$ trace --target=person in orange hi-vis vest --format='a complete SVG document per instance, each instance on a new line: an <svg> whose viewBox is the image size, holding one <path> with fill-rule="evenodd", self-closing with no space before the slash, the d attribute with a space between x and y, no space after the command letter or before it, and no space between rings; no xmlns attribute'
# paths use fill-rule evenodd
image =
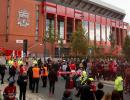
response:
<svg viewBox="0 0 130 100"><path fill-rule="evenodd" d="M33 78L32 91L34 94L35 84L36 86L36 93L38 93L39 80L40 76L40 69L36 63L35 65L32 69L33 73Z"/></svg>
<svg viewBox="0 0 130 100"><path fill-rule="evenodd" d="M46 65L44 65L43 69L42 67L41 76L42 76L41 79L42 77L43 87L45 87L47 86L47 80L48 74L48 70Z"/></svg>

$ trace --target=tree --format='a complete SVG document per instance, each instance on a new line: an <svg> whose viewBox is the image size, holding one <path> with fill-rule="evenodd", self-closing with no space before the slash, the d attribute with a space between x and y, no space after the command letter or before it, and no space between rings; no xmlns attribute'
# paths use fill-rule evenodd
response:
<svg viewBox="0 0 130 100"><path fill-rule="evenodd" d="M58 39L59 51L60 49L59 54L60 54L59 57L62 56L63 56L63 51L64 53L63 49L64 49L63 39L61 38Z"/></svg>
<svg viewBox="0 0 130 100"><path fill-rule="evenodd" d="M87 39L84 34L85 34L85 32L82 26L82 23L79 23L77 29L72 35L72 43L71 44L73 52L76 54L76 58L77 56L86 55L87 54L88 46L88 39L87 41L88 37Z"/></svg>
<svg viewBox="0 0 130 100"><path fill-rule="evenodd" d="M54 49L55 37L53 24L51 19L50 21L48 31L49 37L47 41L51 44L51 48L52 52L51 56L53 57L54 51Z"/></svg>
<svg viewBox="0 0 130 100"><path fill-rule="evenodd" d="M99 56L100 56L104 53L102 51L103 47L101 46L102 47L98 46L93 46L93 55L98 57Z"/></svg>
<svg viewBox="0 0 130 100"><path fill-rule="evenodd" d="M111 49L114 49L115 47L115 45L116 41L114 40L116 40L114 34L111 32L109 36L109 40L111 44Z"/></svg>
<svg viewBox="0 0 130 100"><path fill-rule="evenodd" d="M123 48L123 53L126 58L130 64L130 36L126 36L124 44L122 50Z"/></svg>

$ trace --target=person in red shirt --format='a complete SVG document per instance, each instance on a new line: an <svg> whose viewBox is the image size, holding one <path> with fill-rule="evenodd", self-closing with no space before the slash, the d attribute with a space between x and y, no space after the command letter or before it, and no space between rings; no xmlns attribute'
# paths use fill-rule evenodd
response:
<svg viewBox="0 0 130 100"><path fill-rule="evenodd" d="M16 60L14 60L13 65L16 69L18 68L18 64Z"/></svg>
<svg viewBox="0 0 130 100"><path fill-rule="evenodd" d="M26 68L22 65L20 65L20 75L22 75L26 70Z"/></svg>
<svg viewBox="0 0 130 100"><path fill-rule="evenodd" d="M75 71L76 70L76 66L75 63L71 63L70 66L71 71Z"/></svg>
<svg viewBox="0 0 130 100"><path fill-rule="evenodd" d="M9 81L9 85L6 87L5 88L3 92L4 100L15 100L16 98L15 99L16 93L16 86L14 85L15 81Z"/></svg>
<svg viewBox="0 0 130 100"><path fill-rule="evenodd" d="M113 61L111 61L109 65L109 67L110 79L113 80L115 79L117 70L117 66L115 62Z"/></svg>

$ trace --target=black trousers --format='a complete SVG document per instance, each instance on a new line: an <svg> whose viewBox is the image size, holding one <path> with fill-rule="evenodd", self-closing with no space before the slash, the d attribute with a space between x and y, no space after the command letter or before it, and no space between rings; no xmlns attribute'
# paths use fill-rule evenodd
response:
<svg viewBox="0 0 130 100"><path fill-rule="evenodd" d="M31 77L29 77L29 89L32 90L33 84L33 78Z"/></svg>
<svg viewBox="0 0 130 100"><path fill-rule="evenodd" d="M9 78L8 79L9 82L10 78L13 78L14 82L15 80L15 75L10 74Z"/></svg>
<svg viewBox="0 0 130 100"><path fill-rule="evenodd" d="M53 94L54 94L55 86L55 81L49 81L49 92Z"/></svg>
<svg viewBox="0 0 130 100"><path fill-rule="evenodd" d="M123 95L123 91L119 91L118 93L119 93L121 100L124 100Z"/></svg>
<svg viewBox="0 0 130 100"><path fill-rule="evenodd" d="M1 84L5 83L4 82L4 79L5 73L1 73Z"/></svg>
<svg viewBox="0 0 130 100"><path fill-rule="evenodd" d="M43 87L46 87L47 85L47 76L42 76Z"/></svg>
<svg viewBox="0 0 130 100"><path fill-rule="evenodd" d="M22 88L20 85L19 90L20 88L19 100L26 100L26 86L22 86Z"/></svg>
<svg viewBox="0 0 130 100"><path fill-rule="evenodd" d="M38 93L39 82L39 78L33 78L33 83L32 88L32 92L34 92L35 88L36 85L36 93Z"/></svg>

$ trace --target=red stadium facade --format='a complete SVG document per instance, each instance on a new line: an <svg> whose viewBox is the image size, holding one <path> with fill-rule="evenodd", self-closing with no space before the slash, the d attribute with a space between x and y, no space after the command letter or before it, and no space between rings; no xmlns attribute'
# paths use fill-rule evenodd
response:
<svg viewBox="0 0 130 100"><path fill-rule="evenodd" d="M101 7L100 6L96 4L94 5L94 4L87 8L88 10L89 11L83 10L79 10L77 7L77 9L70 5L69 6L65 6L63 5L67 3L72 4L78 1L69 2L66 0L60 0L57 2L62 2L62 4L49 1L47 2L39 2L32 0L0 0L0 50L4 50L4 53L5 51L7 55L9 55L13 52L15 56L16 55L21 55L20 51L22 51L23 42L21 42L25 39L29 40L28 41L28 51L32 53L38 54L42 54L44 49L44 43L43 39L45 35L48 31L49 25L51 23L53 27L54 31L54 35L59 34L60 38L62 38L64 47L64 55L69 55L71 54L70 45L69 47L71 37L73 32L76 31L77 24L80 22L83 22L83 26L85 30L86 31L84 32L89 34L89 42L93 45L101 46L104 47L104 51L109 52L108 48L110 47L110 43L109 38L110 33L114 34L115 39L116 43L116 48L115 52L118 53L118 51L120 51L124 41L125 37L127 34L127 28L128 24L122 21L125 15L126 14L113 10L106 11L109 9L105 8ZM48 42L46 46L46 52L48 57L52 52L53 52L54 56L58 55L59 46L57 41L56 40L53 47L54 51L52 51L51 46ZM85 3L81 2L78 4L74 6L78 6L81 8L86 7ZM96 8L95 9L95 5L98 7L100 8ZM12 50L15 50L14 53ZM95 13L91 12L94 11ZM82 7L80 7L81 4Z"/></svg>

